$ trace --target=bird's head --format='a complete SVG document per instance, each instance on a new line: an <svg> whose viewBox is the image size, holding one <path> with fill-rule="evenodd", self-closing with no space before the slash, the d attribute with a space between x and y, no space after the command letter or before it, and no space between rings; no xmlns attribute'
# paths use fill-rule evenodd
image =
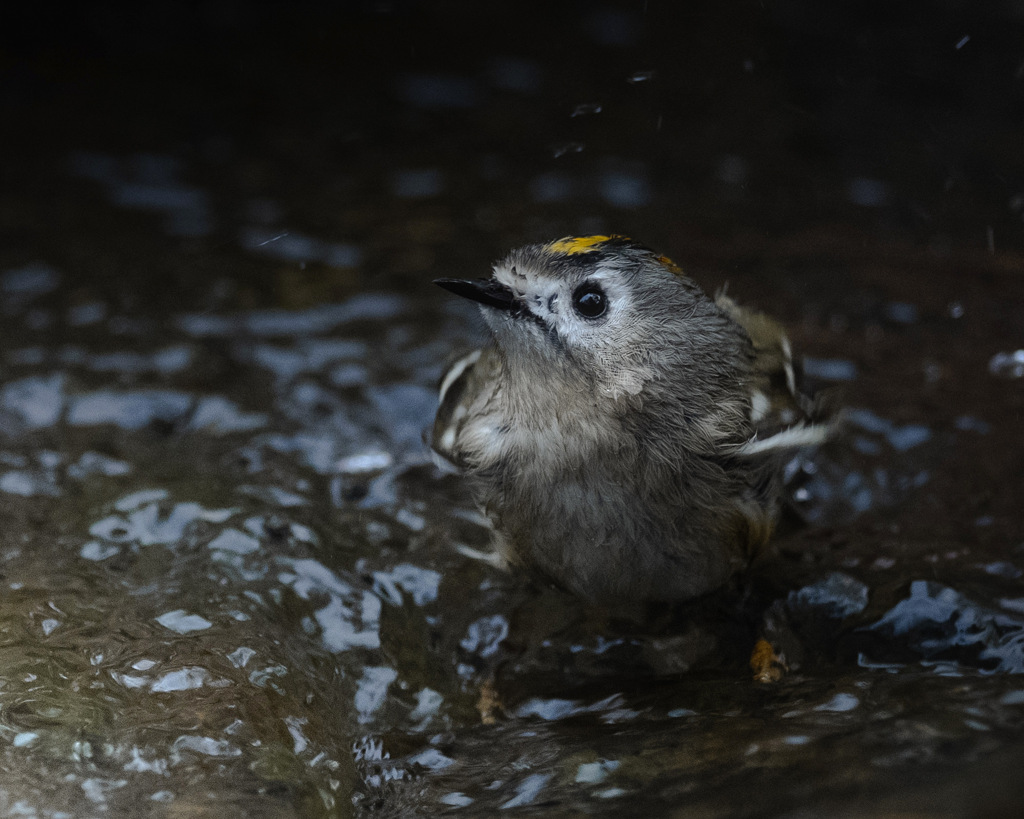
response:
<svg viewBox="0 0 1024 819"><path fill-rule="evenodd" d="M439 279L436 283L452 292L477 302L509 367L534 380L539 391L556 380L585 386L594 393L616 401L674 387L700 389L703 382L744 356L745 336L700 288L671 261L639 243L620 236L573 237L517 249L495 265L490 279Z"/></svg>

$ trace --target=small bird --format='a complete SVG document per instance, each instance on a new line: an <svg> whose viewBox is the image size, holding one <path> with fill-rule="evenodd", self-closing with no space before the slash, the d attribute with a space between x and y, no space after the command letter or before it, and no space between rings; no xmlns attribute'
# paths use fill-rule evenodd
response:
<svg viewBox="0 0 1024 819"><path fill-rule="evenodd" d="M441 459L471 477L481 509L493 528L495 550L504 563L529 567L586 600L598 603L687 600L718 588L765 547L780 513L782 461L792 450L824 441L830 424L813 422L814 404L798 391L789 341L776 320L738 305L723 293L711 298L669 259L624 236L569 237L517 249L495 265L490 279L437 279L435 284L479 304L493 343L458 360L444 375L430 445Z"/></svg>

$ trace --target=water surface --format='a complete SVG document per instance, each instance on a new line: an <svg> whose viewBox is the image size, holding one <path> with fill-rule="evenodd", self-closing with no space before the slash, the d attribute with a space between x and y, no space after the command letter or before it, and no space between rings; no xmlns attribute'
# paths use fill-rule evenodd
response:
<svg viewBox="0 0 1024 819"><path fill-rule="evenodd" d="M8 133L0 218L0 812L10 816L657 815L1011 815L1019 803L1024 715L1024 537L1019 506L1024 339L1019 14L948 9L923 28L900 17L797 5L679 11L651 3L485 11L469 3L436 8L410 4L216 14L173 6L112 21L81 10L54 32L26 17L26 41L6 54L1 102ZM724 593L677 611L598 611L468 556L488 542L464 485L434 468L422 443L444 363L483 338L476 314L428 285L437 275L479 276L514 244L598 231L627 233L666 252L701 282L783 318L811 382L846 393L847 435L786 468L795 522L778 537L779 554ZM754 685L745 662L764 609L775 612L794 667L778 684ZM482 724L476 705L481 685L496 672L505 713L495 725Z"/></svg>

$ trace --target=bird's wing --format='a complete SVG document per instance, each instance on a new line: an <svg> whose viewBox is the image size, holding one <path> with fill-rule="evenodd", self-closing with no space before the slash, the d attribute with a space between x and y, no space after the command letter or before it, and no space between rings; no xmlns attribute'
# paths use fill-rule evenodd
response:
<svg viewBox="0 0 1024 819"><path fill-rule="evenodd" d="M447 370L441 380L439 388L439 406L432 430L430 444L439 467L461 471L475 464L477 453L467 451L463 434L469 421L479 420L486 409L487 398L494 390L498 381L499 360L493 348L476 349L455 361Z"/></svg>
<svg viewBox="0 0 1024 819"><path fill-rule="evenodd" d="M790 343L781 324L765 314L741 306L723 294L716 296L716 303L747 332L752 344L753 353L751 405L751 420L755 434L740 450L741 455L754 455L774 450L786 450L822 443L833 432L830 420L822 415L817 404L800 390L799 372L794 365Z"/></svg>

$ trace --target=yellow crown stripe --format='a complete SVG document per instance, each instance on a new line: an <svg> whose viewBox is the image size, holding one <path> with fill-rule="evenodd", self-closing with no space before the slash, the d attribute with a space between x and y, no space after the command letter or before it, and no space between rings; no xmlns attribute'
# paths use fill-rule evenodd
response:
<svg viewBox="0 0 1024 819"><path fill-rule="evenodd" d="M550 252L558 254L573 255L588 253L596 250L598 245L617 237L601 235L582 237L567 237L550 243L547 247Z"/></svg>
<svg viewBox="0 0 1024 819"><path fill-rule="evenodd" d="M657 256L657 261L659 262L675 275L682 276L686 275L680 267L668 257L663 255Z"/></svg>
<svg viewBox="0 0 1024 819"><path fill-rule="evenodd" d="M629 238L618 234L610 235L597 235L581 237L567 237L551 242L544 247L551 254L573 256L597 251L603 243L615 240L621 242L630 242ZM667 256L659 255L654 259L674 274L680 276L686 276L685 272Z"/></svg>

